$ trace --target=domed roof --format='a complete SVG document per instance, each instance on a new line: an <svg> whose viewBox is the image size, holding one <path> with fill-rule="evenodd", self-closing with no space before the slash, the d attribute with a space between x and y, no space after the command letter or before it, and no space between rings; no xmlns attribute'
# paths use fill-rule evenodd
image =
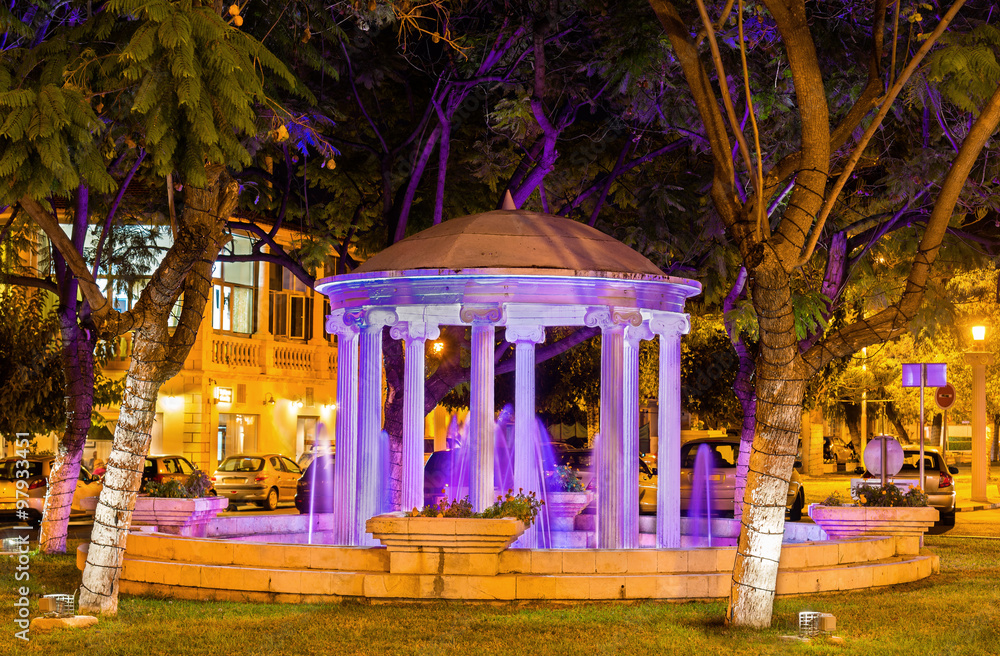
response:
<svg viewBox="0 0 1000 656"><path fill-rule="evenodd" d="M663 272L644 256L617 240L587 225L557 216L521 210L497 210L449 220L408 237L380 252L359 266L354 273L429 269L458 271L477 269L513 269L522 274L531 274L531 269L601 272L662 276Z"/></svg>

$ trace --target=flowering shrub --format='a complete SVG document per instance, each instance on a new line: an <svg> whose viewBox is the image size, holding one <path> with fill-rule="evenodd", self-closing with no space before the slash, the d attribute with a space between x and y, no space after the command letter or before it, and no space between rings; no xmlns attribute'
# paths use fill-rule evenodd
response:
<svg viewBox="0 0 1000 656"><path fill-rule="evenodd" d="M904 495L895 484L888 484L884 486L878 485L873 486L867 485L861 485L855 490L858 496L859 504L864 507L921 507L929 505L927 495L917 488L912 488Z"/></svg>
<svg viewBox="0 0 1000 656"><path fill-rule="evenodd" d="M183 484L173 479L161 483L150 479L143 484L142 491L152 497L167 498L198 498L206 496L212 485L212 479L202 471L196 469Z"/></svg>
<svg viewBox="0 0 1000 656"><path fill-rule="evenodd" d="M889 483L885 486L877 485L861 485L856 488L857 500L842 497L836 491L820 503L825 506L849 506L853 505L865 507L922 507L928 505L927 495L916 488L912 488L905 494L894 484Z"/></svg>
<svg viewBox="0 0 1000 656"><path fill-rule="evenodd" d="M558 465L553 471L546 473L545 479L546 483L546 489L550 491L561 492L583 492L584 488L579 478L571 467L563 465Z"/></svg>
<svg viewBox="0 0 1000 656"><path fill-rule="evenodd" d="M820 505L829 506L836 506L836 507L848 505L855 505L855 502L851 499L845 499L841 497L839 492L834 492L821 502Z"/></svg>
<svg viewBox="0 0 1000 656"><path fill-rule="evenodd" d="M520 489L516 495L509 489L506 495L497 497L497 501L492 505L478 513L472 512L472 506L468 496L460 500L450 501L444 498L439 504L429 505L421 509L414 508L406 514L410 517L420 517L489 518L502 518L509 517L521 520L527 528L533 523L539 510L544 502L536 498L535 493L530 491L526 496Z"/></svg>

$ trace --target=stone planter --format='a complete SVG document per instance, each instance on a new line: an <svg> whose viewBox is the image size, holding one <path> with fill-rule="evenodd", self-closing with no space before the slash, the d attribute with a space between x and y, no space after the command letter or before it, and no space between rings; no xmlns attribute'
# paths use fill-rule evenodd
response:
<svg viewBox="0 0 1000 656"><path fill-rule="evenodd" d="M366 530L385 545L389 553L389 568L391 573L450 574L485 576L496 576L499 570L500 554L525 531L522 521L511 518L490 519L419 517L406 517L404 512L396 512L372 517L366 523Z"/></svg>
<svg viewBox="0 0 1000 656"><path fill-rule="evenodd" d="M894 507L827 506L818 504L810 504L808 511L809 516L833 539L861 536L878 536L921 537L939 518L938 510L932 507Z"/></svg>
<svg viewBox="0 0 1000 656"><path fill-rule="evenodd" d="M562 492L548 491L545 506L550 522L550 531L573 531L575 518L592 500L591 494L585 491L577 492Z"/></svg>
<svg viewBox="0 0 1000 656"><path fill-rule="evenodd" d="M366 530L383 543L390 551L420 551L430 549L458 553L488 553L497 554L505 549L525 531L522 521L511 518L487 519L476 518L408 517L402 512L375 516L366 521Z"/></svg>
<svg viewBox="0 0 1000 656"><path fill-rule="evenodd" d="M227 508L229 501L226 497L178 498L167 498L138 496L131 520L132 526L155 526L159 532L192 537L205 537L208 522L215 518L218 514ZM83 500L96 508L98 497L93 497Z"/></svg>

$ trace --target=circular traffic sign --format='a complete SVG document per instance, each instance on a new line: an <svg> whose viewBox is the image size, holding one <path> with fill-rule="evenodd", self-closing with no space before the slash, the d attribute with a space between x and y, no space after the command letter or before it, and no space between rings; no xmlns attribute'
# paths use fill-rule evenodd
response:
<svg viewBox="0 0 1000 656"><path fill-rule="evenodd" d="M956 398L956 391L953 385L948 383L943 386L936 388L935 401L938 407L942 410L946 410L954 405Z"/></svg>
<svg viewBox="0 0 1000 656"><path fill-rule="evenodd" d="M901 470L904 459L903 449L894 436L886 435L879 435L872 438L865 447L863 455L864 464L868 471L878 476L883 472L882 461L882 441L885 440L886 452L885 472L887 476L894 476Z"/></svg>

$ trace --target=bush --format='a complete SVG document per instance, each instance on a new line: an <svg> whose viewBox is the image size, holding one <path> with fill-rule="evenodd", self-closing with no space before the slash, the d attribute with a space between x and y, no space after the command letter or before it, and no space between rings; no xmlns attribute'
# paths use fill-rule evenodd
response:
<svg viewBox="0 0 1000 656"><path fill-rule="evenodd" d="M917 488L912 488L904 495L896 485L890 483L884 486L878 485L861 485L856 490L860 505L864 507L921 507L929 505L927 495Z"/></svg>
<svg viewBox="0 0 1000 656"><path fill-rule="evenodd" d="M413 517L423 516L428 517L479 518L502 518L509 517L521 520L527 528L533 523L539 510L544 502L536 498L535 493L530 491L526 496L521 490L516 495L509 489L505 496L497 497L497 501L489 507L478 513L474 513L468 496L459 500L451 501L444 499L438 504L425 506L421 509L415 508L408 512L406 516Z"/></svg>
<svg viewBox="0 0 1000 656"><path fill-rule="evenodd" d="M212 484L211 478L201 470L196 469L183 484L174 479L162 483L152 480L147 480L144 484L141 491L152 497L165 498L197 498L204 497Z"/></svg>
<svg viewBox="0 0 1000 656"><path fill-rule="evenodd" d="M821 502L820 505L829 506L834 506L836 507L848 505L854 505L853 500L845 499L841 497L839 492L834 492Z"/></svg>
<svg viewBox="0 0 1000 656"><path fill-rule="evenodd" d="M584 488L579 478L571 467L563 465L558 465L552 472L548 472L545 477L547 490L558 492L583 492Z"/></svg>

